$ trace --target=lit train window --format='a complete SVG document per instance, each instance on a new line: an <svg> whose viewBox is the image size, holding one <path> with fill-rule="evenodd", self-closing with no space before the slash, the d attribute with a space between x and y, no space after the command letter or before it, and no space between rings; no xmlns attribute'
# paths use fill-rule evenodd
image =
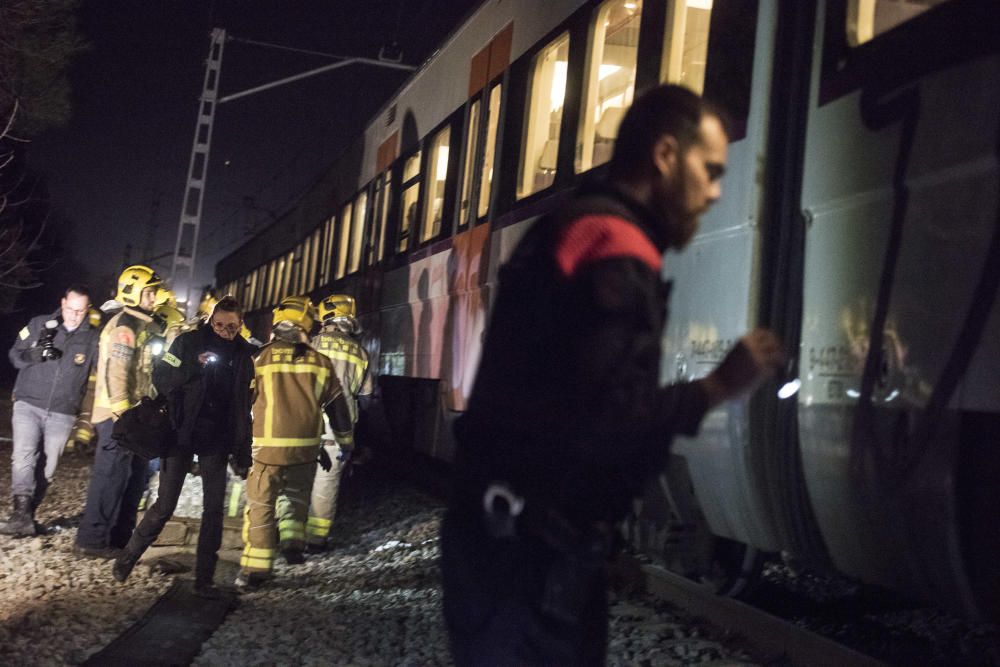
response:
<svg viewBox="0 0 1000 667"><path fill-rule="evenodd" d="M291 295L294 288L294 286L291 281L293 274L293 253L289 252L282 263L284 270L282 281L282 289L279 299Z"/></svg>
<svg viewBox="0 0 1000 667"><path fill-rule="evenodd" d="M703 92L704 86L711 13L713 4L712 0L680 0L671 3L668 9L660 81L684 85L699 94Z"/></svg>
<svg viewBox="0 0 1000 667"><path fill-rule="evenodd" d="M421 152L419 151L405 161L402 180L401 219L397 248L398 252L404 252L409 248L410 240L410 231L414 228L416 221L419 190Z"/></svg>
<svg viewBox="0 0 1000 667"><path fill-rule="evenodd" d="M846 31L849 45L858 46L940 4L948 0L848 0Z"/></svg>
<svg viewBox="0 0 1000 667"><path fill-rule="evenodd" d="M477 216L482 217L487 214L489 206L494 168L496 146L502 94L502 84L497 84L490 90L487 111L487 132L481 169L477 211Z"/></svg>
<svg viewBox="0 0 1000 667"><path fill-rule="evenodd" d="M459 225L464 226L470 223L472 184L478 144L478 138L480 123L481 100L477 100L470 106L465 149L465 161L462 180Z"/></svg>
<svg viewBox="0 0 1000 667"><path fill-rule="evenodd" d="M384 253L384 242L389 210L391 187L391 171L388 171L376 180L373 208L373 237L369 247L370 255L367 261L369 265L382 260Z"/></svg>
<svg viewBox="0 0 1000 667"><path fill-rule="evenodd" d="M450 126L446 126L435 136L431 144L426 178L427 182L425 190L423 221L420 232L420 241L422 242L437 236L441 229L444 204L446 182L448 171L450 139Z"/></svg>
<svg viewBox="0 0 1000 667"><path fill-rule="evenodd" d="M333 258L334 238L336 216L332 215L325 223L322 259L322 283L325 284L331 280L333 268L332 263Z"/></svg>
<svg viewBox="0 0 1000 667"><path fill-rule="evenodd" d="M595 13L587 59L584 95L576 148L575 171L581 172L606 162L610 159L621 118L633 100L636 72L637 53L642 5L641 0L609 0L600 5Z"/></svg>
<svg viewBox="0 0 1000 667"><path fill-rule="evenodd" d="M521 198L550 186L554 181L557 162L558 148L568 69L569 33L564 33L543 49L535 57L532 64L526 115L525 131L522 140L521 162L516 197Z"/></svg>
<svg viewBox="0 0 1000 667"><path fill-rule="evenodd" d="M322 240L322 229L320 226L313 235L312 251L310 261L311 266L310 289L319 286L320 247Z"/></svg>
<svg viewBox="0 0 1000 667"><path fill-rule="evenodd" d="M347 268L347 256L353 207L351 201L343 207L340 218L339 233L335 280L344 276Z"/></svg>
<svg viewBox="0 0 1000 667"><path fill-rule="evenodd" d="M358 196L355 202L353 220L351 224L349 265L346 273L352 273L356 271L360 268L363 234L364 236L364 226L367 209L367 203L368 197L367 192L362 191Z"/></svg>

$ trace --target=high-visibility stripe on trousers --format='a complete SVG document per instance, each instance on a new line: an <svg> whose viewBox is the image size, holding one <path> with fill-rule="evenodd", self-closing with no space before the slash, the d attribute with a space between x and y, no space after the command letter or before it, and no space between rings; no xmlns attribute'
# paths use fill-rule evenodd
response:
<svg viewBox="0 0 1000 667"><path fill-rule="evenodd" d="M255 460L246 480L247 502L244 518L243 531L244 547L240 562L243 572L270 572L280 544L281 549L303 549L305 545L305 524L307 516L307 505L312 483L314 463L283 466L263 464ZM287 514L281 521L277 521L275 506L280 493L290 500Z"/></svg>
<svg viewBox="0 0 1000 667"><path fill-rule="evenodd" d="M313 481L305 533L306 540L311 544L322 545L328 536L335 516L337 499L341 475L344 465L338 458L341 454L340 446L327 443L324 447L333 464L331 471L325 471L317 464ZM291 500L280 497L277 506L277 517L280 525L283 520L291 517Z"/></svg>

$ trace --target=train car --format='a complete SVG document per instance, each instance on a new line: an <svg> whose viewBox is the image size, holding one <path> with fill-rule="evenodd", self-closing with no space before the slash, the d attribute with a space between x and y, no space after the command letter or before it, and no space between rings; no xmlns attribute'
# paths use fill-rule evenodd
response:
<svg viewBox="0 0 1000 667"><path fill-rule="evenodd" d="M618 122L636 93L665 81L681 83L723 104L733 117L729 163L721 200L706 217L690 248L664 262L674 287L662 369L663 382L703 377L748 328L766 324L782 334L792 359L781 380L708 414L698 437L676 441L668 466L649 488L628 528L632 541L671 567L736 594L765 553L778 553L921 597L971 616L1000 617L1000 458L994 454L1000 442L1000 224L998 195L1000 15L993 0L607 0L483 1L386 104L347 151L288 214L217 265L217 283L250 305L255 334L266 334L268 309L285 294L347 292L358 298L366 343L379 376L379 402L372 414L384 416L394 457L414 452L446 463L453 455L450 424L464 408L475 374L499 268L525 230L582 179L601 173L612 152Z"/></svg>

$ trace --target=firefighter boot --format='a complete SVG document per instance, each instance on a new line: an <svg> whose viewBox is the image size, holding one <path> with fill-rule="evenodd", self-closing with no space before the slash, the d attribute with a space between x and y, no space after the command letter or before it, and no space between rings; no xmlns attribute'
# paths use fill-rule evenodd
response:
<svg viewBox="0 0 1000 667"><path fill-rule="evenodd" d="M142 554L133 552L126 548L121 553L114 562L112 571L114 579L120 583L124 583L137 563Z"/></svg>
<svg viewBox="0 0 1000 667"><path fill-rule="evenodd" d="M31 498L28 496L15 496L13 500L13 509L9 518L6 522L0 523L0 534L12 535L19 537L32 536L36 535L34 522Z"/></svg>

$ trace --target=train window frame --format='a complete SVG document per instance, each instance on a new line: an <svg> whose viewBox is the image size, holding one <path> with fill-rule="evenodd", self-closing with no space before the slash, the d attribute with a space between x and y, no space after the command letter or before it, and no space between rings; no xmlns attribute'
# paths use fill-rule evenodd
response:
<svg viewBox="0 0 1000 667"><path fill-rule="evenodd" d="M930 6L924 6L915 14L907 18L903 18L880 30L874 25L876 21L875 13L881 0L848 0L846 10L844 27L847 43L850 48L855 48L884 34L951 0L938 0L937 4ZM872 14L866 23L861 20L862 11L866 11L870 8ZM862 5L868 6L863 9Z"/></svg>
<svg viewBox="0 0 1000 667"><path fill-rule="evenodd" d="M466 101L463 127L461 165L459 169L461 180L460 194L456 207L456 214L458 219L456 227L457 231L462 231L470 228L476 217L473 213L476 209L476 196L478 189L476 182L478 172L477 168L479 148L481 144L483 127L483 115L482 110L485 106L482 89ZM473 112L475 112L475 127L473 127Z"/></svg>
<svg viewBox="0 0 1000 667"><path fill-rule="evenodd" d="M352 199L353 209L350 224L350 234L348 242L348 254L345 275L352 275L363 268L363 262L364 238L369 210L369 192L367 186L357 192Z"/></svg>
<svg viewBox="0 0 1000 667"><path fill-rule="evenodd" d="M424 139L423 159L419 203L419 220L416 247L421 248L451 232L451 219L449 201L449 193L454 190L455 154L450 148L453 143L455 132L454 113L431 131ZM431 195L430 186L431 179L442 188L440 214L437 230L428 229L429 223L428 217L434 200ZM447 133L449 148L445 161L443 177L437 178L440 173L441 163L431 164L436 160L437 140Z"/></svg>
<svg viewBox="0 0 1000 667"><path fill-rule="evenodd" d="M398 191L398 199L399 205L396 214L396 225L394 237L393 255L404 255L417 246L412 241L414 234L415 223L419 223L419 216L421 197L421 187L423 168L423 155L422 146L418 145L415 149L398 159L399 168ZM412 219L406 220L407 196L409 192L415 192L415 198L408 203L417 213ZM413 164L417 165L417 172L407 179L407 168ZM405 230L403 224L404 220L409 223Z"/></svg>
<svg viewBox="0 0 1000 667"><path fill-rule="evenodd" d="M941 3L857 46L850 46L847 33L848 0L829 0L826 6L819 91L819 105L823 106L857 90L870 89L888 92L909 84L928 74L994 53L996 16L987 3L967 2L956 0Z"/></svg>
<svg viewBox="0 0 1000 667"><path fill-rule="evenodd" d="M520 201L552 188L558 178L560 147L562 143L563 127L567 117L567 90L570 78L570 61L574 43L573 32L565 26L552 37L543 41L527 55L528 61L525 94L517 163L517 178L514 189L515 199ZM565 47L566 61L556 59L554 64L565 62L564 71L560 76L558 67L553 67L552 82L562 79L562 97L557 122L552 116L557 110L551 106L548 111L549 138L542 141L531 136L539 117L535 106L538 100L536 86L545 83L542 69L545 65L545 55L551 52L557 54ZM544 159L552 167L530 167L531 188L525 187L529 160L541 164ZM551 180L541 185L535 181L539 170L549 172L545 176L551 176ZM554 106L552 92L556 89L552 86L547 92ZM555 129L555 139L552 138L552 129Z"/></svg>
<svg viewBox="0 0 1000 667"><path fill-rule="evenodd" d="M475 207L475 219L476 225L488 219L494 206L494 194L498 180L497 175L500 159L501 138L503 127L499 119L505 118L505 87L503 82L504 78L502 74L489 82L481 92L484 105L486 121L483 125L483 139L477 159L477 168ZM499 91L496 114L497 121L491 141L490 134L490 122L493 118L490 108L494 91ZM489 183L484 191L483 180L488 168L490 169ZM487 151L492 149L492 160L487 160ZM486 204L485 209L482 204L485 199Z"/></svg>
<svg viewBox="0 0 1000 667"><path fill-rule="evenodd" d="M341 205L338 216L337 235L335 245L335 263L334 280L338 280L347 275L346 271L347 265L349 241L350 228L353 215L353 198L350 198Z"/></svg>
<svg viewBox="0 0 1000 667"><path fill-rule="evenodd" d="M596 159L599 137L605 139L600 147L609 144L612 151L621 119L634 100L639 70L639 51L642 32L643 0L605 0L592 9L586 37L586 56L581 87L577 130L574 145L574 173L579 174L609 162L611 155L610 151L600 159ZM625 65L607 65L605 55L610 43L605 29L609 27L608 15L618 3L630 15L625 21L639 20L635 30L635 44L622 47L632 49L631 66L631 79L621 93L622 103L616 106L608 106L599 111L607 100L602 99L600 92L601 81L616 75ZM616 66L616 70L606 71L602 77L601 69Z"/></svg>
<svg viewBox="0 0 1000 667"><path fill-rule="evenodd" d="M391 203L393 179L393 169L389 167L382 171L372 182L372 200L370 234L366 237L365 260L365 267L375 266L382 262L385 257L385 242L387 235L391 210Z"/></svg>

